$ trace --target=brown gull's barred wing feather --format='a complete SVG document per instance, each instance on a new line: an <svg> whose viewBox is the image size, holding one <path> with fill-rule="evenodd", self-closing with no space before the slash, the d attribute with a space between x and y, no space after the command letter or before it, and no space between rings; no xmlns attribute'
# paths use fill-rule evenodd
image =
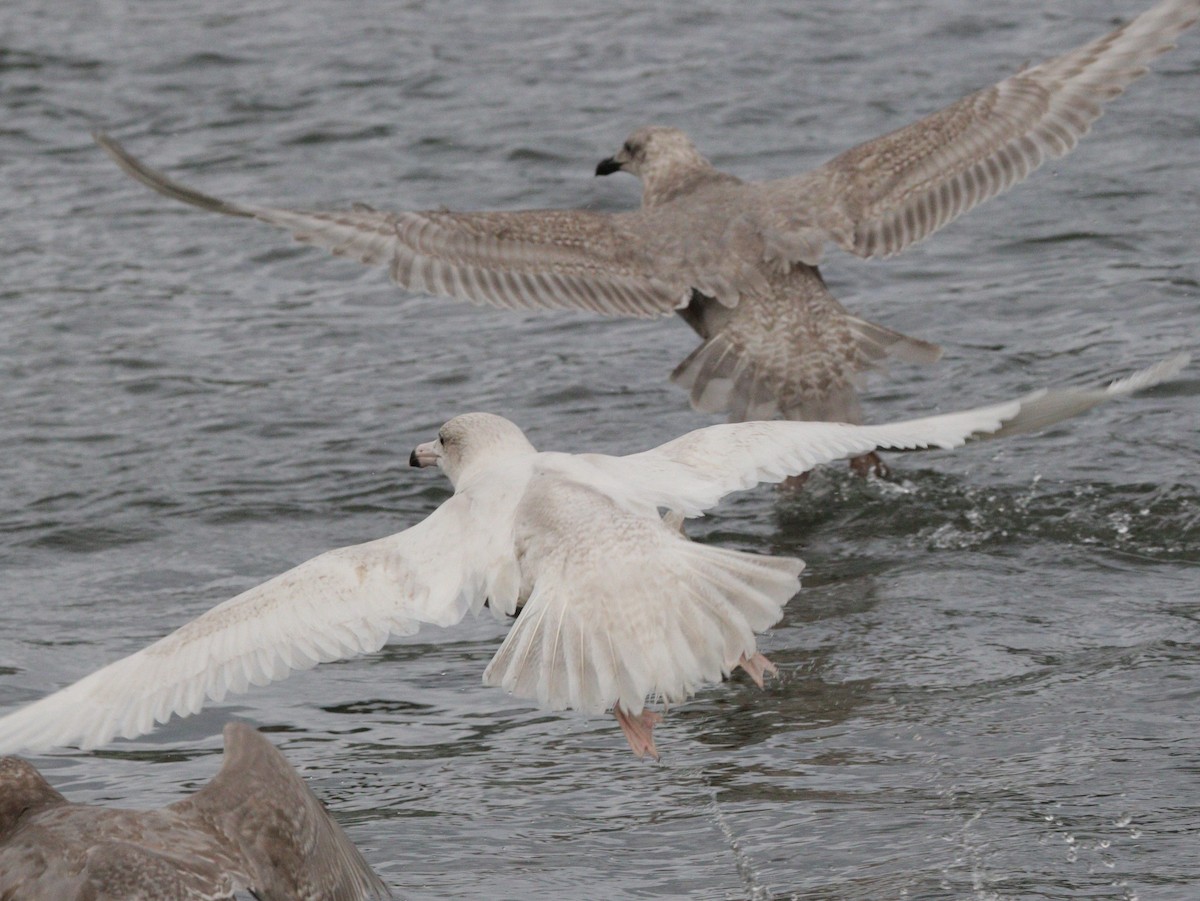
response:
<svg viewBox="0 0 1200 901"><path fill-rule="evenodd" d="M788 223L779 229L812 242L814 227L854 254L867 258L891 256L933 233L970 209L1016 184L1046 161L1067 154L1101 114L1104 103L1121 94L1128 85L1146 72L1150 61L1173 47L1176 37L1200 18L1200 0L1166 0L1100 39L999 82L903 128L853 148L806 175L766 183L775 215Z"/></svg>
<svg viewBox="0 0 1200 901"><path fill-rule="evenodd" d="M649 318L669 314L690 298L690 286L682 275L663 278L637 229L624 227L636 214L608 214L579 210L528 210L501 212L420 211L389 213L361 205L342 211L304 211L234 203L194 190L145 165L107 135L97 132L94 138L126 173L166 197L217 213L256 219L291 232L297 240L367 264L386 266L393 280L405 290L429 293L507 309L575 309L607 315Z"/></svg>
<svg viewBox="0 0 1200 901"><path fill-rule="evenodd" d="M301 777L272 743L248 724L232 722L224 727L225 752L220 771L208 784L189 797L171 804L166 808L186 820L214 828L246 861L257 898L316 898L349 901L392 898L392 894Z"/></svg>
<svg viewBox="0 0 1200 901"><path fill-rule="evenodd" d="M198 791L161 809L139 810L72 803L55 791L32 765L16 757L0 757L0 898L24 901L61 901L65 899L138 899L144 901L231 901L252 895L262 901L380 901L394 897L296 771L265 737L245 723L228 723L225 728L225 752L220 772Z"/></svg>

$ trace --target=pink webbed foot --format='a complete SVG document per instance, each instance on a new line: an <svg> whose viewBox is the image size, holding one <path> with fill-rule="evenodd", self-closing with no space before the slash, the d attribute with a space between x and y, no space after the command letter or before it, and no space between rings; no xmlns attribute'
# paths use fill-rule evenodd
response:
<svg viewBox="0 0 1200 901"><path fill-rule="evenodd" d="M762 654L757 652L749 659L743 655L737 666L743 668L760 690L764 687L764 679L767 674L776 675L778 671L776 666Z"/></svg>
<svg viewBox="0 0 1200 901"><path fill-rule="evenodd" d="M662 715L645 708L637 716L626 713L620 706L615 706L613 712L634 754L640 759L650 756L657 761L659 757L652 735L653 728L662 721Z"/></svg>
<svg viewBox="0 0 1200 901"><path fill-rule="evenodd" d="M873 472L878 478L885 478L890 474L890 470L876 452L872 452L851 458L849 464L852 471L857 475L864 478Z"/></svg>

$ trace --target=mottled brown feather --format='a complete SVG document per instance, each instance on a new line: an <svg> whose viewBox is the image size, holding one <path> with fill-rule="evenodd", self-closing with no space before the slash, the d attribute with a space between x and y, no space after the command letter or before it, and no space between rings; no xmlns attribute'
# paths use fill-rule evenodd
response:
<svg viewBox="0 0 1200 901"><path fill-rule="evenodd" d="M385 266L399 286L507 309L569 308L613 316L658 316L692 306L686 317L706 342L675 370L675 379L689 389L695 406L731 415L855 419L862 376L888 358L936 360L936 347L871 323L843 321L848 315L827 293L816 269L827 241L865 258L896 255L1073 148L1100 114L1104 103L1116 97L1200 15L1200 0L1165 0L1098 40L985 88L894 132L856 146L804 175L750 184L715 169L677 128L639 128L598 174L624 169L640 178L643 190L640 210L614 214L574 210L380 212L360 206L344 212L312 212L230 203L179 184L140 162L103 134L96 138L126 172L168 197L224 214L256 218L293 232L296 238L368 264Z"/></svg>

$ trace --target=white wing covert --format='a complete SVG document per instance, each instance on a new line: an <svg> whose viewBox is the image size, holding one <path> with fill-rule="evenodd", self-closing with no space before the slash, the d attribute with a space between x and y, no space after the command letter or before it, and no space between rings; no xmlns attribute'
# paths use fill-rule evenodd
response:
<svg viewBox="0 0 1200 901"><path fill-rule="evenodd" d="M191 715L209 701L271 682L320 663L379 650L389 636L415 633L420 624L452 625L490 598L502 609L514 608L519 588L519 574L512 553L512 535L503 520L482 522L473 509L470 495L454 495L424 521L400 533L377 540L326 552L221 604L139 652L115 662L44 699L0 718L0 752L26 751L77 742L85 749L106 743L115 736L130 738L145 733L174 714Z"/></svg>

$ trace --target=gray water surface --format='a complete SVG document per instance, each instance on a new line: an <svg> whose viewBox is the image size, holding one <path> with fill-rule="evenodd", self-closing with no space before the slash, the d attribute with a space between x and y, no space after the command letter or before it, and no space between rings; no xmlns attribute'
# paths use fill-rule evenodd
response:
<svg viewBox="0 0 1200 901"><path fill-rule="evenodd" d="M653 121L685 128L715 164L751 178L791 175L1039 59L1096 37L1143 6L1136 0L1017 0L984 6L959 0L639 3L285 2L8 2L0 5L0 624L0 709L28 702L144 645L216 603L323 550L396 532L426 516L449 492L439 474L408 469L407 452L453 414L483 408L513 417L542 449L634 451L708 422L665 377L695 341L682 323L503 313L396 291L383 275L299 246L266 228L173 205L122 176L88 136L103 126L143 157L216 194L319 208L362 200L383 208L631 207L639 196L634 179L590 176L633 127ZM479 682L505 627L486 617L396 642L368 658L327 665L94 753L60 751L34 760L70 798L145 807L175 800L216 771L222 722L236 715L269 730L396 892L414 898L1180 899L1200 893L1200 489L1196 367L1178 382L1027 439L893 461L894 480L864 483L831 466L794 499L765 488L732 498L690 530L700 541L806 558L805 587L763 645L782 672L762 693L741 677L673 710L659 733L662 764L636 763L610 718L543 713ZM869 264L833 251L823 271L855 312L946 347L938 367L895 366L864 398L874 421L1000 400L1043 384L1097 380L1197 346L1200 30L1118 100L1078 150L896 260Z"/></svg>

